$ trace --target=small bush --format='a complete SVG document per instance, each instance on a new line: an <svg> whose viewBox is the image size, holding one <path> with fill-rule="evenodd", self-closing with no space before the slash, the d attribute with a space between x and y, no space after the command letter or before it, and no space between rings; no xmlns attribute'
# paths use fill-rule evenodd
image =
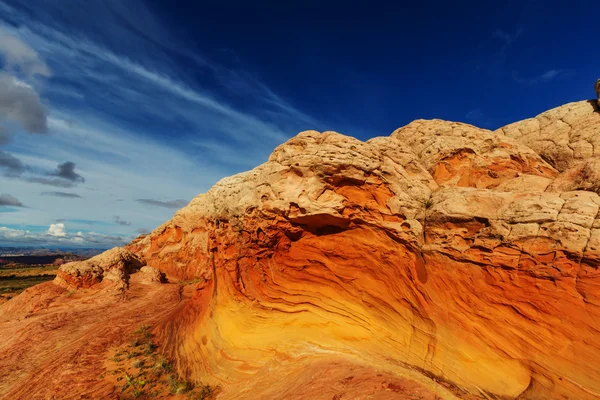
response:
<svg viewBox="0 0 600 400"><path fill-rule="evenodd" d="M140 368L144 366L144 361L138 360L134 362L133 367L136 368Z"/></svg>
<svg viewBox="0 0 600 400"><path fill-rule="evenodd" d="M212 392L212 390L210 386L208 385L204 385L201 389L198 396L198 400L204 400L211 396Z"/></svg>
<svg viewBox="0 0 600 400"><path fill-rule="evenodd" d="M161 373L165 372L169 372L173 369L171 365L167 359L163 357L160 357L156 362L153 368L157 371Z"/></svg>
<svg viewBox="0 0 600 400"><path fill-rule="evenodd" d="M151 342L147 344L144 351L145 356L146 355L151 355L156 350L157 346L157 345Z"/></svg>
<svg viewBox="0 0 600 400"><path fill-rule="evenodd" d="M426 201L425 199L424 205L426 209L427 209L433 206L434 202L432 198L433 197L429 197Z"/></svg>
<svg viewBox="0 0 600 400"><path fill-rule="evenodd" d="M171 393L174 394L183 394L188 392L193 389L193 385L189 382L178 378L173 375L168 376L168 381L171 389Z"/></svg>
<svg viewBox="0 0 600 400"><path fill-rule="evenodd" d="M134 330L134 334L141 335L142 335L148 332L150 327L148 325L144 324L143 324L139 326L139 327L135 332Z"/></svg>
<svg viewBox="0 0 600 400"><path fill-rule="evenodd" d="M134 335L136 335L143 341L145 341L151 339L153 335L150 331L150 327L148 325L144 324L143 323L135 332L134 330Z"/></svg>

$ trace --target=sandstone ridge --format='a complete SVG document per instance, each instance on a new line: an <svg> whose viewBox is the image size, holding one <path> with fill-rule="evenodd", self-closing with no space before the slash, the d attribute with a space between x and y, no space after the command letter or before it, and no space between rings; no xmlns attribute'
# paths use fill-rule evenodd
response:
<svg viewBox="0 0 600 400"><path fill-rule="evenodd" d="M27 318L44 318L48 309L61 306L64 287L90 290L80 301L90 296L109 296L97 291L111 275L130 285L125 294L139 290L143 264L164 272L171 282L195 282L181 287L178 297L170 289L178 284L147 283L146 306L160 309L150 321L164 353L176 361L177 369L192 380L214 383L222 388L216 398L301 398L311 392L310 398L412 398L515 399L600 399L600 277L598 271L600 264L600 114L595 101L568 104L492 132L465 124L434 120L417 120L389 135L364 142L335 132L304 131L275 149L267 162L250 171L224 179L175 214L171 220L122 249L114 249L100 257L109 261L63 266L54 284L33 288L2 306L7 316L0 333L13 332L21 314L11 304L28 301L36 304ZM20 373L8 374L11 384L0 395L19 397ZM95 381L88 389L101 393L104 383ZM321 373L308 375L310 367Z"/></svg>

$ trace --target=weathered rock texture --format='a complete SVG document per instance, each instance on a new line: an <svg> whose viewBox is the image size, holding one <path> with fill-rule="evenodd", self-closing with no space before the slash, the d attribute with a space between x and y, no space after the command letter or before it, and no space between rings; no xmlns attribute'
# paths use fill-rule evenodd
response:
<svg viewBox="0 0 600 400"><path fill-rule="evenodd" d="M594 101L569 104L492 132L464 124L433 120L418 120L390 134L364 142L333 132L304 131L276 149L267 162L254 170L226 178L178 212L173 219L127 246L127 250L176 281L198 280L194 293L156 324L154 330L166 354L177 360L177 369L192 378L221 384L220 398L357 398L358 394L378 398L411 398L394 389L407 383L390 383L392 378L414 381L416 398L441 398L526 399L600 399L600 202L598 178L600 174L600 115ZM384 392L363 392L366 386L352 386L353 370L368 387L381 387ZM76 271L72 279L88 282L87 275Z"/></svg>
<svg viewBox="0 0 600 400"><path fill-rule="evenodd" d="M127 250L122 248L116 247L87 260L67 263L60 267L56 278L55 283L64 287L83 288L87 288L106 280L121 283L124 285L128 284L130 274L140 269L144 264L141 258Z"/></svg>

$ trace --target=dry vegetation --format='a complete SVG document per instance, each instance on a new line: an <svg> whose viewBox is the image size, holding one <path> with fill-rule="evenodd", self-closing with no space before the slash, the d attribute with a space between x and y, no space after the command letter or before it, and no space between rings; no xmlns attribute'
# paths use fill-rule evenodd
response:
<svg viewBox="0 0 600 400"><path fill-rule="evenodd" d="M130 340L109 353L109 358L106 363L106 370L100 377L114 382L116 390L119 394L119 400L135 399L168 398L175 396L192 400L210 400L215 392L211 386L203 384L195 384L180 376L175 370L170 360L157 352L158 347L148 325L142 325L132 334Z"/></svg>

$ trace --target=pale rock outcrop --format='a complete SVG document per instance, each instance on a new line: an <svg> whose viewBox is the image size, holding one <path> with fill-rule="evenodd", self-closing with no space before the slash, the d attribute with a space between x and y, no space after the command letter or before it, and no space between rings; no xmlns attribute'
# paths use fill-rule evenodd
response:
<svg viewBox="0 0 600 400"><path fill-rule="evenodd" d="M600 128L600 106L594 101L582 101L564 105L545 112L536 117L513 123L499 129L495 133L505 135L532 149L557 170L563 172L580 162L590 158L600 158L600 136L598 132Z"/></svg>
<svg viewBox="0 0 600 400"><path fill-rule="evenodd" d="M528 183L540 182L536 187L541 187L559 173L542 159L537 153L513 139L503 135L469 125L438 120L417 120L393 132L391 136L410 146L422 164L432 175L437 184L441 186L455 186L485 188L496 188L529 187Z"/></svg>
<svg viewBox="0 0 600 400"><path fill-rule="evenodd" d="M84 261L73 262L67 263L61 266L55 279L55 283L61 286L66 287L83 288L92 286L103 281L110 281L122 284L127 285L129 279L129 275L138 270L144 265L143 259L135 254L123 248L116 247L101 254Z"/></svg>

